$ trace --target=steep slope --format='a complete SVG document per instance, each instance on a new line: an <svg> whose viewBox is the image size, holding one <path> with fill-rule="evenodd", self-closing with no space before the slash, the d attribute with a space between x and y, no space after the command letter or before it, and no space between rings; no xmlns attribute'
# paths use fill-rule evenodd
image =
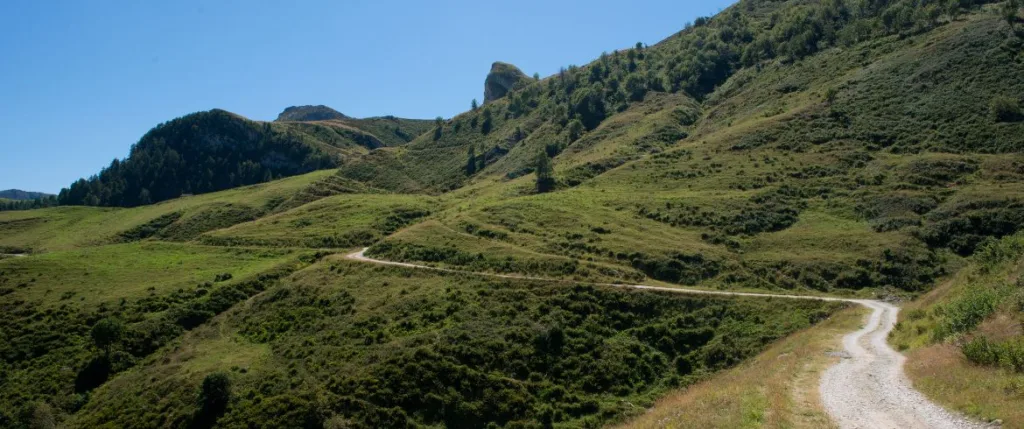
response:
<svg viewBox="0 0 1024 429"><path fill-rule="evenodd" d="M521 255L555 255L617 266L623 280L642 274L662 281L727 288L744 287L799 289L855 294L917 293L987 239L1013 233L1024 221L1020 148L1024 122L1005 121L992 113L992 99L1024 97L1024 69L1017 57L1020 40L997 7L985 7L929 28L910 28L899 34L881 33L862 42L824 50L801 59L768 60L740 69L699 101L684 94L649 93L573 141L548 146L558 125L544 122L539 109L518 118L513 115L495 115L495 130L514 133L518 126L527 137L495 146L507 151L447 198L467 203L436 214L432 222L396 234L370 251L388 258L457 265L500 272L549 270ZM418 140L392 155L396 168L431 158L431 165L463 169L467 162L443 158L473 145L476 132L465 124L478 114L473 111L452 120L437 141ZM727 22L753 21L768 13L766 3L744 2L690 32L725 31ZM530 162L541 149L551 149L559 190L536 196ZM772 15L828 15L815 7L785 2ZM421 172L406 175L439 183L460 181L459 173ZM629 60L624 54L610 54L608 64ZM570 269L562 274L585 277L589 270ZM483 108L506 109L506 99ZM736 11L755 10L749 17ZM654 46L642 55L654 56Z"/></svg>
<svg viewBox="0 0 1024 429"><path fill-rule="evenodd" d="M856 47L861 51L872 48L872 43L917 36L947 25L951 18L991 1L965 2L959 7L941 9L937 2L881 1L859 6L840 1L818 2L744 1L711 19L698 19L693 26L651 47L640 46L607 54L583 67L570 66L558 74L535 82L521 83L502 98L448 120L435 133L422 135L405 149L346 162L342 169L363 180L386 177L378 186L406 191L442 192L463 186L471 177L504 175L510 178L529 173L537 153L543 150L553 157L564 151L586 152L589 145L602 152L586 159L583 174L591 176L639 155L659 151L693 133L687 129L704 116L704 134L750 117L735 116L755 110L763 119L791 108L779 103L807 93L806 82L780 80L756 86L764 97L744 106L746 112L725 110L717 105L741 100L746 80L774 69L787 69L813 60L819 52L844 58L843 71L852 63L870 64L871 58L857 58L846 50ZM869 89L852 79L847 95L870 90L873 98L856 100L850 132L858 133L860 141L874 145L871 150L914 151L924 150L1014 152L1013 133L1021 127L1012 111L1003 116L1008 120L990 121L991 110L997 104L1014 107L1019 45L1008 26L998 27L993 24L972 40L966 36L957 41L964 52L978 51L973 44L998 41L985 47L995 55L980 61L993 65L982 81L962 81L937 72L945 66L958 67L944 52L922 49L939 63L920 64L916 75L877 76ZM651 103L662 103L642 110L660 109L667 120L639 133L630 123L644 118L620 119L616 126L633 134L610 144L598 144L613 137L614 129L596 130L609 119ZM845 125L844 112L836 111L836 116L803 123L794 128ZM841 95L846 87L838 80L835 88L817 88L819 102ZM927 98L901 97L907 84L934 95ZM906 123L896 120L907 106L923 110ZM964 109L965 117L934 110L944 104ZM1009 103L996 103L994 93L1007 89ZM996 6L984 8L996 23L1002 14ZM910 131L945 123L924 136ZM893 124L882 131L870 129L873 122ZM487 168L510 154L515 155L495 169ZM993 76L1014 76L1009 82L993 81ZM942 88L958 94L955 100L943 94ZM983 65L976 63L958 68L968 71ZM864 107L874 104L880 107L876 112ZM771 103L774 113L762 108ZM912 79L899 82L883 79Z"/></svg>

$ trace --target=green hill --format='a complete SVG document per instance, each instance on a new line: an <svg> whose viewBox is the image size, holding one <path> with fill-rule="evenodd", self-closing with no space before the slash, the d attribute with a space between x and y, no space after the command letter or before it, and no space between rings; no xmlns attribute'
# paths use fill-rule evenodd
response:
<svg viewBox="0 0 1024 429"><path fill-rule="evenodd" d="M253 184L338 166L345 158L367 153L376 148L403 144L424 130L429 122L394 118L348 119L337 121L300 122L262 122L252 121L229 112L216 110L191 114L159 125L142 137L125 160L115 160L95 176L77 181L60 193L58 200L63 205L121 206L126 207L149 204L189 194L199 194Z"/></svg>
<svg viewBox="0 0 1024 429"><path fill-rule="evenodd" d="M1024 116L1024 24L1009 2L743 0L712 18L702 18L656 45L618 50L543 79L517 77L504 95L445 121L301 117L265 124L216 110L178 118L147 133L127 159L61 193L62 201L126 207L58 207L0 213L0 253L29 253L0 260L0 306L6 313L0 334L0 427L27 427L41 419L75 427L596 427L644 414L665 394L709 381L794 332L810 328L820 349L828 336L812 329L844 306L825 303L678 295L593 285L612 282L901 300L920 298L893 337L896 344L919 353L961 351L985 385L944 390L956 378L921 375L926 391L963 410L1019 428L1018 329L999 320L1017 321L1019 231L1024 222ZM808 427L795 416L774 410L790 398L754 396L730 399L753 427L769 416L777 427ZM548 277L549 282L363 264L342 256L367 245L370 255L458 270ZM717 419L671 410L671 424L686 427ZM987 398L990 406L973 408L960 392ZM952 276L956 285L935 288L936 282ZM842 325L855 325L852 313L843 313Z"/></svg>

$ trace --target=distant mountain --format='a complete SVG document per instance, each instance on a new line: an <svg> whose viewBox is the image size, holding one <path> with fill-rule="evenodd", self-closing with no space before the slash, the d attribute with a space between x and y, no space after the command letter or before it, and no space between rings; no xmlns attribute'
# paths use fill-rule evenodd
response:
<svg viewBox="0 0 1024 429"><path fill-rule="evenodd" d="M0 198L12 200L30 200L52 196L54 195L41 192L33 192L16 189L9 189L7 190L0 191Z"/></svg>
<svg viewBox="0 0 1024 429"><path fill-rule="evenodd" d="M305 105L303 106L292 106L285 109L278 117L275 121L314 121L343 119L348 119L349 117L327 106L321 105Z"/></svg>
<svg viewBox="0 0 1024 429"><path fill-rule="evenodd" d="M153 203L189 194L198 194L258 183L340 165L343 160L381 147L402 145L427 130L433 122L422 120L408 120L390 117L326 122L264 122L254 121L224 110L216 109L187 115L159 125L148 132L132 148L127 159L114 161L97 175L87 179L80 179L59 193L59 201L63 205L135 206Z"/></svg>

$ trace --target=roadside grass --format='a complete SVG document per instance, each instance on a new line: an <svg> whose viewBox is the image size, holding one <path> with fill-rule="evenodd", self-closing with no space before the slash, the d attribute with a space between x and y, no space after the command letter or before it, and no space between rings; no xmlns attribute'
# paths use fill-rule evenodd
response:
<svg viewBox="0 0 1024 429"><path fill-rule="evenodd" d="M836 313L826 320L812 327L795 333L774 343L764 351L734 368L722 372L692 386L668 393L644 413L615 426L619 428L823 428L835 427L820 404L818 389L821 373L837 359L828 356L827 352L841 349L841 337L861 326L867 311L858 306Z"/></svg>
<svg viewBox="0 0 1024 429"><path fill-rule="evenodd" d="M947 407L984 421L1002 420L1002 428L1024 428L1024 407L1021 406L1024 401L1024 374L997 368L980 366L968 361L964 356L961 348L954 344L943 343L916 348L906 354L908 359L904 369L916 389L923 392L931 399Z"/></svg>
<svg viewBox="0 0 1024 429"><path fill-rule="evenodd" d="M1024 361L1024 353L1013 346L1024 341L1024 291L1020 276L1024 268L1024 235L1018 234L985 244L965 267L950 279L912 303L907 304L900 314L900 320L889 339L894 346L908 355L906 370L914 386L939 403L984 421L1001 420L1003 427L1024 428L1024 408L1020 407L1024 399L1024 371L1015 362Z"/></svg>

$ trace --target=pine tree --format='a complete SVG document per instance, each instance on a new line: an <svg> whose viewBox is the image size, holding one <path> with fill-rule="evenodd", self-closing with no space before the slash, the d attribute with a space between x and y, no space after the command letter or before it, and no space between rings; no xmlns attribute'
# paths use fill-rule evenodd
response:
<svg viewBox="0 0 1024 429"><path fill-rule="evenodd" d="M471 103L471 110L475 111L476 110L478 109L478 101L474 98Z"/></svg>
<svg viewBox="0 0 1024 429"><path fill-rule="evenodd" d="M467 160L465 168L467 176L472 176L477 170L477 165L475 145L471 145L468 150L467 156Z"/></svg>
<svg viewBox="0 0 1024 429"><path fill-rule="evenodd" d="M555 182L553 175L553 169L550 157L547 152L542 150L538 154L535 161L536 185L537 192L540 193L548 192L554 188Z"/></svg>
<svg viewBox="0 0 1024 429"><path fill-rule="evenodd" d="M444 119L440 116L435 118L434 140L439 140L441 137L444 124Z"/></svg>

